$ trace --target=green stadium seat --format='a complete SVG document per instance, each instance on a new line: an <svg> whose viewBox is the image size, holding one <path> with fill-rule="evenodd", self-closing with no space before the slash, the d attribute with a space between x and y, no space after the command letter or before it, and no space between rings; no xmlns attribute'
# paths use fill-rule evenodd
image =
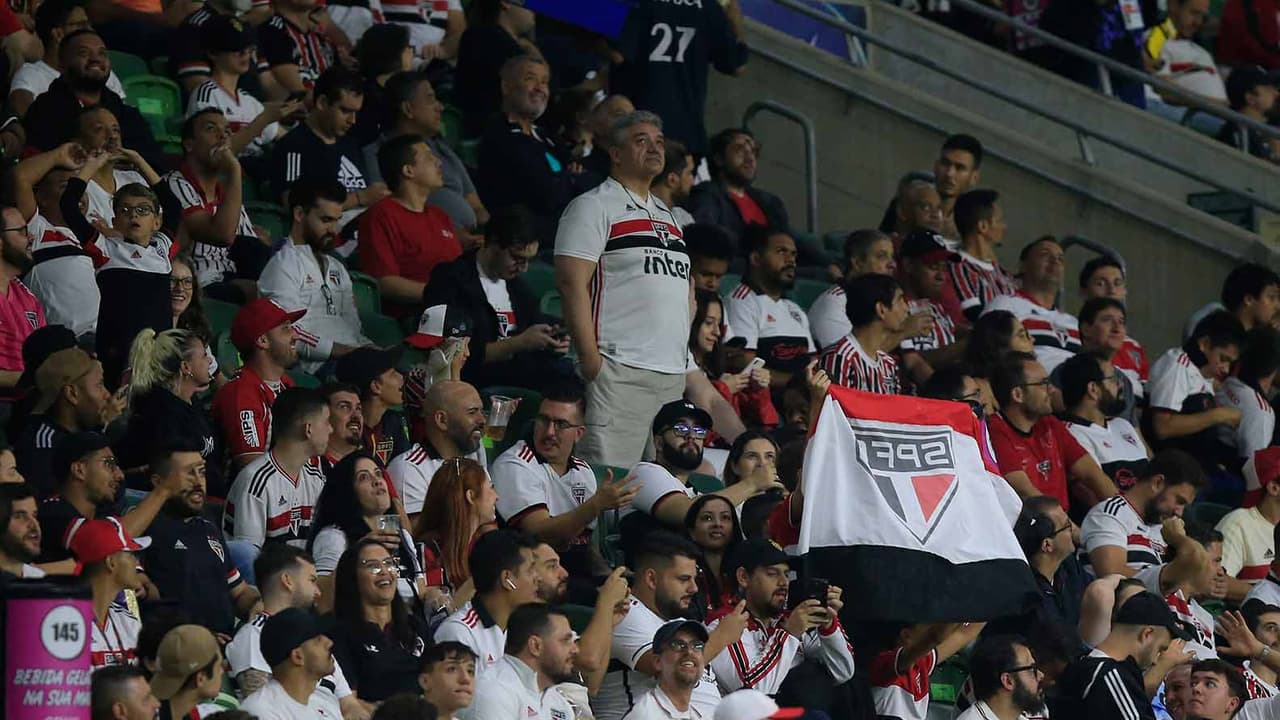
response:
<svg viewBox="0 0 1280 720"><path fill-rule="evenodd" d="M542 295L540 302L540 310L542 314L556 320L563 319L562 300L558 292L552 290Z"/></svg>
<svg viewBox="0 0 1280 720"><path fill-rule="evenodd" d="M580 635L585 631L594 615L594 608L588 606L569 604L559 605L556 609L564 614L569 622L573 630Z"/></svg>
<svg viewBox="0 0 1280 720"><path fill-rule="evenodd" d="M111 61L112 70L126 87L126 94L131 94L127 89L128 80L135 77L149 75L151 72L145 60L138 56L122 51L109 50L108 54Z"/></svg>
<svg viewBox="0 0 1280 720"><path fill-rule="evenodd" d="M398 346L402 343L404 335L398 322L392 318L376 313L360 313L363 334L379 346L384 347Z"/></svg>
<svg viewBox="0 0 1280 720"><path fill-rule="evenodd" d="M967 664L956 656L936 667L930 677L930 701L954 705L968 676Z"/></svg>
<svg viewBox="0 0 1280 720"><path fill-rule="evenodd" d="M288 215L283 208L269 201L244 201L244 207L253 223L262 227L266 230L270 239L275 240L285 237L289 231L290 221Z"/></svg>
<svg viewBox="0 0 1280 720"><path fill-rule="evenodd" d="M624 554L621 544L621 538L619 524L620 513L615 509L614 511L602 513L599 517L594 531L592 541L604 560L612 567L618 567L624 563ZM598 482L602 482L608 477L608 473L612 471L614 480L625 478L631 471L627 468L595 465L592 468Z"/></svg>
<svg viewBox="0 0 1280 720"><path fill-rule="evenodd" d="M802 278L797 278L790 294L791 299L799 305L806 312L816 299L831 287L831 283L827 282Z"/></svg>
<svg viewBox="0 0 1280 720"><path fill-rule="evenodd" d="M555 290L554 267L546 263L536 261L531 263L521 278L534 296L540 298L549 291Z"/></svg>
<svg viewBox="0 0 1280 720"><path fill-rule="evenodd" d="M166 78L154 75L146 74L144 65L144 74L121 80L127 95L126 102L138 109L151 126L156 139L161 142L179 141L169 125L172 118L180 118L182 109L181 91L173 81Z"/></svg>
<svg viewBox="0 0 1280 720"><path fill-rule="evenodd" d="M463 140L463 113L453 105L445 105L442 114L442 135L447 144L457 153Z"/></svg>
<svg viewBox="0 0 1280 720"><path fill-rule="evenodd" d="M381 312L381 300L377 279L363 273L353 270L349 270L353 286L357 308L361 314Z"/></svg>
<svg viewBox="0 0 1280 720"><path fill-rule="evenodd" d="M202 298L202 306L211 330L215 334L229 332L231 324L240 306L231 303L210 298Z"/></svg>
<svg viewBox="0 0 1280 720"><path fill-rule="evenodd" d="M242 362L238 351L231 342L229 332L222 332L217 334L215 345L215 354L217 358L220 370L224 374L230 376L241 366Z"/></svg>
<svg viewBox="0 0 1280 720"><path fill-rule="evenodd" d="M319 388L322 384L320 379L314 375L297 369L293 369L288 372L288 376L292 379L296 386L303 388Z"/></svg>
<svg viewBox="0 0 1280 720"><path fill-rule="evenodd" d="M737 274L729 273L722 276L719 293L722 298L727 298L741 283L741 276Z"/></svg>
<svg viewBox="0 0 1280 720"><path fill-rule="evenodd" d="M1186 507L1184 517L1189 521L1193 521L1211 528L1215 527L1222 518L1234 508L1229 506L1205 501L1197 501Z"/></svg>
<svg viewBox="0 0 1280 720"><path fill-rule="evenodd" d="M700 473L691 473L689 477L689 485L695 489L699 494L707 494L716 492L725 488L722 481L718 478L714 476Z"/></svg>
<svg viewBox="0 0 1280 720"><path fill-rule="evenodd" d="M152 74L164 77L171 77L169 65L169 58L166 56L156 56L151 59L149 66Z"/></svg>

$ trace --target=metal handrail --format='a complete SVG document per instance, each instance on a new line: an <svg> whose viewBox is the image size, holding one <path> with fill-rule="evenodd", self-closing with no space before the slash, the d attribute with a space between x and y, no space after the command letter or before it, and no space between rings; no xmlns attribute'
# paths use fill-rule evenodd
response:
<svg viewBox="0 0 1280 720"><path fill-rule="evenodd" d="M790 120L801 126L803 132L805 151L805 174L807 199L806 208L806 218L807 232L811 234L816 233L818 212L818 193L817 172L816 135L813 124L808 117L789 107L770 100L762 100L751 103L746 110L743 117L743 127L750 129L750 121L761 112L769 112Z"/></svg>
<svg viewBox="0 0 1280 720"><path fill-rule="evenodd" d="M1208 176L1181 166L1170 160L1132 145L1120 138L1092 128L1009 94L996 87L939 64L930 58L886 40L840 18L832 17L802 4L797 0L772 0L773 2L806 15L906 59L1021 109L1052 121L1077 133L1095 137L1141 159L1208 186L1244 197L1254 204L1274 212L1280 212L1280 205L1249 190L1231 186Z"/></svg>
<svg viewBox="0 0 1280 720"><path fill-rule="evenodd" d="M1063 179L1029 164L1010 153L1006 153L995 147L983 148L986 155L997 158L1004 163L1097 204L1147 224L1162 228L1169 235L1183 239L1198 247L1225 257L1237 263L1251 262L1256 259L1248 255L1225 248L1183 231L1177 224L1170 224L1167 219L1133 210L1087 188ZM783 66L800 75L838 90L870 106L893 115L943 136L950 134L951 130L929 120L863 93L856 88L808 68L770 49L753 45L750 52Z"/></svg>

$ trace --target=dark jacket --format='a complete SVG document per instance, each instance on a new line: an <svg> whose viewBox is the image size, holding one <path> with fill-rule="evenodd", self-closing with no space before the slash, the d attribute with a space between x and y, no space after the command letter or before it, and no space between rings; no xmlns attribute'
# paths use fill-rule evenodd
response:
<svg viewBox="0 0 1280 720"><path fill-rule="evenodd" d="M741 238L746 225L723 180L714 179L695 186L686 204L696 222L718 225L728 231L736 243L735 256L742 256L747 250L741 246ZM778 196L753 186L748 186L746 193L762 210L771 227L783 230L795 236L790 225L788 213L782 200ZM801 263L807 265L827 265L832 261L821 247L796 236L797 249Z"/></svg>
<svg viewBox="0 0 1280 720"><path fill-rule="evenodd" d="M28 145L41 151L49 151L77 136L81 104L65 81L60 77L52 82L46 92L37 97L30 107L23 123L28 135ZM108 88L101 91L101 105L113 113L120 125L122 146L140 153L160 174L167 169L162 152L155 140L150 126L137 109L124 103L122 99Z"/></svg>
<svg viewBox="0 0 1280 720"><path fill-rule="evenodd" d="M485 364L485 344L498 340L500 333L498 315L488 301L480 281L475 251L436 268L424 292L424 305L428 307L439 304L446 304L465 313L471 325L470 356L462 370L462 378L475 386L508 385L537 388L539 383L546 380L543 363L554 359L544 357L550 353L534 353L524 354L498 364ZM533 325L545 321L540 311L539 302L521 277L506 282L517 326L509 331L508 336L513 336Z"/></svg>
<svg viewBox="0 0 1280 720"><path fill-rule="evenodd" d="M1058 682L1058 702L1049 707L1053 717L1086 718L1093 720L1154 720L1155 716L1150 700L1146 696L1142 671L1132 657L1119 661L1106 657L1084 656L1071 663L1063 673Z"/></svg>

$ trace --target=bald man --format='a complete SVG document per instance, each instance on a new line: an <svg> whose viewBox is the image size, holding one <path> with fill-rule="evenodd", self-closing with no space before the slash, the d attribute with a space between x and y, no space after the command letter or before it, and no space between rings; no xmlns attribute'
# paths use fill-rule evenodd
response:
<svg viewBox="0 0 1280 720"><path fill-rule="evenodd" d="M388 466L388 472L411 522L415 523L424 501L431 478L446 460L457 457L469 457L487 467L482 441L487 427L483 405L477 389L464 381L445 380L432 384L423 397L423 437L407 451L394 458Z"/></svg>

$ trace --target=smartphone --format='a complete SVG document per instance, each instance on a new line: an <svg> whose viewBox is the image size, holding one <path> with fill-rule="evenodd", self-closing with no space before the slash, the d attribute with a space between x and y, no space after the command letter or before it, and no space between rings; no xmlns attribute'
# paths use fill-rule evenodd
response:
<svg viewBox="0 0 1280 720"><path fill-rule="evenodd" d="M750 375L755 370L763 368L765 365L765 359L756 356L741 372L740 375Z"/></svg>
<svg viewBox="0 0 1280 720"><path fill-rule="evenodd" d="M828 592L830 584L827 579L815 577L811 577L804 580L801 594L796 604L810 599L817 600L822 607L826 607Z"/></svg>
<svg viewBox="0 0 1280 720"><path fill-rule="evenodd" d="M376 523L378 530L392 532L399 534L401 527L400 520L398 515L387 514L378 516Z"/></svg>

